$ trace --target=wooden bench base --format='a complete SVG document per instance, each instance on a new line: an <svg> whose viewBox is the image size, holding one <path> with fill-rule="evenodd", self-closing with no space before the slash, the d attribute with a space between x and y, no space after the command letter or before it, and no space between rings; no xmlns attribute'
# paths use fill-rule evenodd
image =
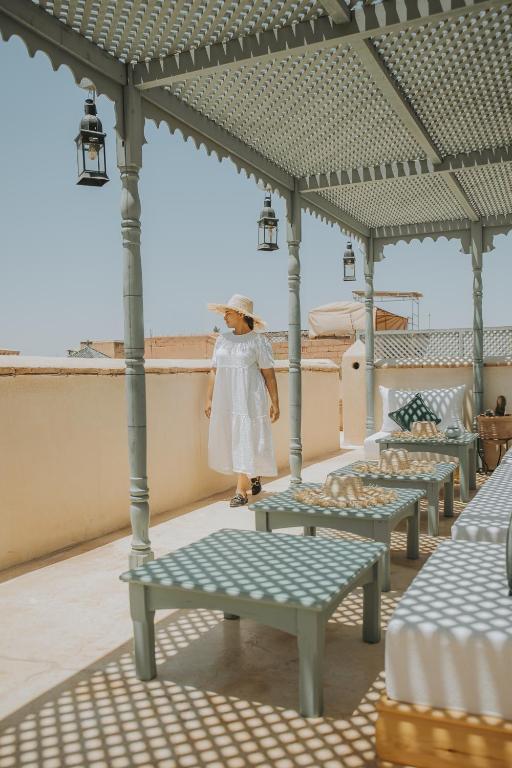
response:
<svg viewBox="0 0 512 768"><path fill-rule="evenodd" d="M376 727L376 747L378 757L383 760L417 768L512 768L512 722L491 717L471 715L453 711L424 707L391 700L384 695L377 704L378 716Z"/></svg>

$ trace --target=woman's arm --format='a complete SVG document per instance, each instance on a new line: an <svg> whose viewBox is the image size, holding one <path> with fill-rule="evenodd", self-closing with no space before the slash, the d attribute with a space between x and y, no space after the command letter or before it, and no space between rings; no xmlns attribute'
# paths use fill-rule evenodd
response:
<svg viewBox="0 0 512 768"><path fill-rule="evenodd" d="M210 419L211 412L213 393L215 382L216 373L216 369L212 368L209 373L207 393L206 403L205 408L205 415Z"/></svg>
<svg viewBox="0 0 512 768"><path fill-rule="evenodd" d="M265 369L260 369L271 400L270 417L272 422L278 421L280 413L277 382L274 368L267 368Z"/></svg>

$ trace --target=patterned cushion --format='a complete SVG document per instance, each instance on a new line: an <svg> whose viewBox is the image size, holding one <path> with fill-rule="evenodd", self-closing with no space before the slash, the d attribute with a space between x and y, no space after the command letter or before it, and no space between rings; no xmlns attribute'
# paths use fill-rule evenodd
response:
<svg viewBox="0 0 512 768"><path fill-rule="evenodd" d="M397 410L388 414L390 418L404 430L410 430L412 423L416 421L432 421L439 425L441 420L426 404L421 394L417 393L414 397L403 406Z"/></svg>

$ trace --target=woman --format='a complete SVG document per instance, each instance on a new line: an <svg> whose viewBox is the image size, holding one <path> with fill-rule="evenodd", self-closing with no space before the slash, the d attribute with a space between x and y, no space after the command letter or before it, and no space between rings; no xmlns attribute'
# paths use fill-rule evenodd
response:
<svg viewBox="0 0 512 768"><path fill-rule="evenodd" d="M214 349L209 380L205 414L210 420L208 455L210 468L225 474L237 473L237 490L230 502L231 507L244 506L248 501L247 493L250 488L254 496L261 491L261 476L277 476L270 424L279 418L279 400L271 348L267 338L253 329L265 326L263 321L253 313L253 302L246 297L236 294L225 304L209 304L208 309L222 314L230 332L219 335ZM267 390L271 401L270 412L268 406Z"/></svg>

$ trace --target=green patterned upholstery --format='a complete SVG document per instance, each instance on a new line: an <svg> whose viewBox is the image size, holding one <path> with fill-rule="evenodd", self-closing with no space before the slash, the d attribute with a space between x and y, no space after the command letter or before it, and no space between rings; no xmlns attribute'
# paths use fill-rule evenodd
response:
<svg viewBox="0 0 512 768"><path fill-rule="evenodd" d="M441 420L426 404L421 394L417 393L412 399L399 409L388 414L390 418L404 430L410 430L412 423L418 421L430 421L439 424Z"/></svg>

